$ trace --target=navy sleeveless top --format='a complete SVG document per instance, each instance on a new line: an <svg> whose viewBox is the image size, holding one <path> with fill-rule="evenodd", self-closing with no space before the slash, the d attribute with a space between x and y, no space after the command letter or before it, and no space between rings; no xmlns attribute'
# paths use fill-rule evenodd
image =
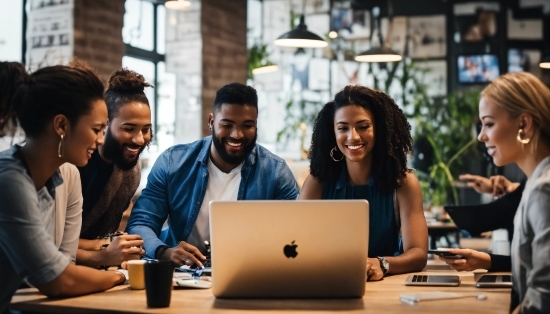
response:
<svg viewBox="0 0 550 314"><path fill-rule="evenodd" d="M371 177L367 185L351 185L348 181L347 174L347 170L345 166L341 168L341 174L336 182L323 182L323 190L322 199L366 199L369 203L369 244L368 257L385 256L397 256L403 252L402 247L401 238L399 234L400 228L397 224L394 209L394 193L384 194L380 191L376 184L375 180Z"/></svg>

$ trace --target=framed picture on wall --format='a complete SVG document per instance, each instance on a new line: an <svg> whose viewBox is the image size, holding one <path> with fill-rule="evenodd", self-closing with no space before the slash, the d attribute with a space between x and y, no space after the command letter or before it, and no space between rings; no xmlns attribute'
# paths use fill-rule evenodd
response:
<svg viewBox="0 0 550 314"><path fill-rule="evenodd" d="M539 50L523 49L518 49L514 48L508 50L508 72L528 72L540 78L541 76L541 68L539 67L539 63L541 59L541 54Z"/></svg>
<svg viewBox="0 0 550 314"><path fill-rule="evenodd" d="M454 6L455 22L459 30L460 41L467 42L480 42L487 41L493 38L497 35L497 16L500 10L500 4L492 2L472 2L470 3L455 4Z"/></svg>
<svg viewBox="0 0 550 314"><path fill-rule="evenodd" d="M385 37L385 39L390 48L399 53L404 53L406 43L407 33L408 18L404 16L393 17L391 28L389 27L389 18L381 18L381 25L380 29L382 33ZM390 29L392 30L390 34Z"/></svg>
<svg viewBox="0 0 550 314"><path fill-rule="evenodd" d="M507 15L507 26L508 24L507 35L508 39L516 39L543 40L543 24L542 20L538 19L524 19L518 20L513 18L513 14L511 10L508 10Z"/></svg>
<svg viewBox="0 0 550 314"><path fill-rule="evenodd" d="M442 57L446 56L446 34L445 15L438 15L436 16L422 16L409 18L408 31L409 29L409 56L412 58L423 58Z"/></svg>

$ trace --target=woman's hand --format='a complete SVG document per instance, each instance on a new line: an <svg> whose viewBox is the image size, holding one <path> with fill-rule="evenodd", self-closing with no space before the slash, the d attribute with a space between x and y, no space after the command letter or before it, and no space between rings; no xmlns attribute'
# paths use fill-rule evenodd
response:
<svg viewBox="0 0 550 314"><path fill-rule="evenodd" d="M366 267L367 281L378 281L382 279L384 275L382 270L381 268L380 261L376 258L368 258Z"/></svg>
<svg viewBox="0 0 550 314"><path fill-rule="evenodd" d="M478 269L489 269L491 266L491 258L489 254L469 249L449 249L450 253L462 255L464 257L461 259L456 259L448 258L441 256L438 258L445 262L453 269L459 271L472 271Z"/></svg>

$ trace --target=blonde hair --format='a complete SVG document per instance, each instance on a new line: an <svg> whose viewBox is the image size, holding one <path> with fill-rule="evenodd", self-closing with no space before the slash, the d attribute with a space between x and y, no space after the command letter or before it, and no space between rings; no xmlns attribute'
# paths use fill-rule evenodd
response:
<svg viewBox="0 0 550 314"><path fill-rule="evenodd" d="M493 101L498 106L507 112L512 118L516 118L523 113L528 113L533 117L534 131L533 139L535 150L539 137L548 145L550 145L550 91L541 80L529 73L525 72L516 72L502 75L490 83L481 93L481 97L486 97Z"/></svg>

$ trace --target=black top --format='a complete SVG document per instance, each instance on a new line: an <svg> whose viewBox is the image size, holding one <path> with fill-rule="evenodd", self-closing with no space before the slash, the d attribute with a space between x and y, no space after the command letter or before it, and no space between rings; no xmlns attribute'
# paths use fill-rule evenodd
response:
<svg viewBox="0 0 550 314"><path fill-rule="evenodd" d="M501 255L489 254L491 259L491 266L488 270L488 272L507 272L511 271L511 257L509 256Z"/></svg>
<svg viewBox="0 0 550 314"><path fill-rule="evenodd" d="M83 208L82 219L84 223L94 207L103 192L104 188L113 172L114 164L109 164L104 161L97 150L93 154L87 165L83 167L78 167L81 179L83 200ZM104 234L97 234L93 226L80 234L82 238L92 239L105 236ZM107 210L105 214L110 213ZM102 222L101 218L98 222Z"/></svg>
<svg viewBox="0 0 550 314"><path fill-rule="evenodd" d="M523 179L517 189L493 202L495 210L492 223L497 228L506 228L508 232L509 241L512 241L514 231L513 222L513 217L514 217L520 202L522 194L526 184L526 179ZM508 256L489 254L491 258L491 267L487 270L490 272L511 271L511 257Z"/></svg>

